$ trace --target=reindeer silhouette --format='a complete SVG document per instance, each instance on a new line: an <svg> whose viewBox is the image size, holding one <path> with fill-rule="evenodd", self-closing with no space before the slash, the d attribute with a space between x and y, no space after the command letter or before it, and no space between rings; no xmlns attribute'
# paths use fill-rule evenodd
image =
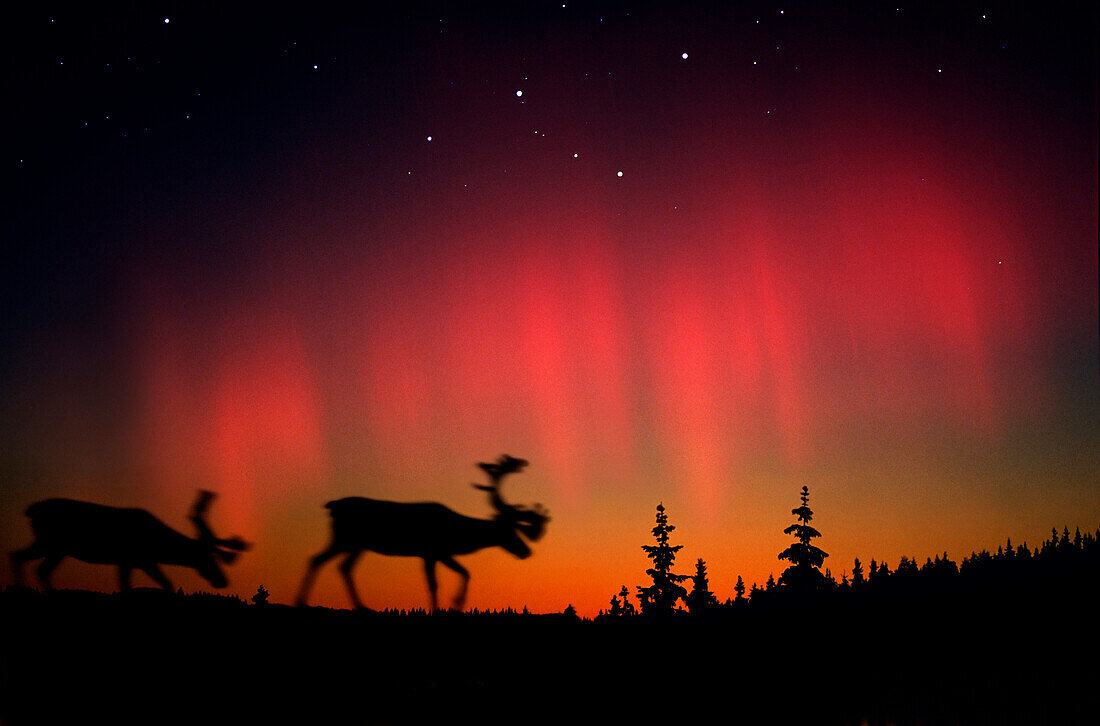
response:
<svg viewBox="0 0 1100 726"><path fill-rule="evenodd" d="M228 581L218 561L230 564L248 547L240 538L222 539L215 537L205 521L205 513L215 493L201 490L189 516L199 535L193 539L174 530L143 509L113 507L70 499L54 498L34 503L26 510L36 539L29 547L11 554L16 584L22 584L22 565L30 560L43 559L36 572L44 587L49 588L52 573L66 556L90 563L117 565L121 590L129 590L131 571L136 568L145 572L164 589L171 591L173 585L158 566L162 564L184 566L195 570L215 588L224 588Z"/></svg>
<svg viewBox="0 0 1100 726"><path fill-rule="evenodd" d="M408 503L349 497L326 503L332 518L332 541L328 548L311 558L297 598L298 605L304 606L317 571L325 563L340 554L347 554L340 566L353 606L360 609L364 607L358 596L351 574L358 559L366 550L384 555L418 557L423 559L433 612L437 609L437 585L435 566L439 562L464 578L454 601L455 609L461 609L466 596L470 575L453 557L491 547L500 547L522 559L531 555L531 549L520 535L536 542L544 533L549 514L537 503L533 509L507 504L500 495L501 480L508 474L522 471L528 461L503 455L494 463L478 463L479 467L490 477L489 485L472 484L476 488L490 493L490 502L496 511L494 519L478 519L461 515L438 503Z"/></svg>

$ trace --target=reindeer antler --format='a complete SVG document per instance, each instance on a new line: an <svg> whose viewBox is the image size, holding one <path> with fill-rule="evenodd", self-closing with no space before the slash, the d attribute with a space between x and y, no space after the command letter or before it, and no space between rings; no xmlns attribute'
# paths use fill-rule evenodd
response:
<svg viewBox="0 0 1100 726"><path fill-rule="evenodd" d="M492 505L500 512L507 512L516 511L517 508L504 502L500 494L500 487L503 477L509 474L522 471L528 464L526 460L517 458L504 454L494 463L479 462L478 466L488 475L490 481L489 485L471 484L477 489L489 492Z"/></svg>
<svg viewBox="0 0 1100 726"><path fill-rule="evenodd" d="M494 463L479 462L478 466L483 469L494 483L494 486L499 486L499 482L505 475L521 471L529 464L526 460L520 459L504 454ZM480 486L478 488L487 489L490 487Z"/></svg>
<svg viewBox="0 0 1100 726"><path fill-rule="evenodd" d="M501 480L508 474L522 471L529 462L504 454L494 463L479 462L478 466L486 472L491 482L487 485L471 484L476 488L490 493L490 502L498 512L498 517L510 519L518 529L530 539L535 540L539 539L545 531L545 525L549 520L548 511L540 504L536 504L533 509L520 505L513 505L504 501L500 493Z"/></svg>
<svg viewBox="0 0 1100 726"><path fill-rule="evenodd" d="M237 536L226 539L216 537L205 520L205 514L212 500L217 496L215 492L207 490L200 490L198 497L192 507L189 518L198 532L198 539L214 546L236 551L246 551L249 546L241 537ZM225 562L230 562L237 556L231 553L219 552Z"/></svg>

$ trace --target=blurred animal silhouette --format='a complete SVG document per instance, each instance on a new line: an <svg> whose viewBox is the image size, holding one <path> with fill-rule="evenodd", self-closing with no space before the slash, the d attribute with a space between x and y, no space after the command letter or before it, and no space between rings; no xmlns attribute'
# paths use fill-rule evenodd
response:
<svg viewBox="0 0 1100 726"><path fill-rule="evenodd" d="M215 493L201 490L189 516L199 535L193 539L169 527L143 509L113 507L70 499L54 498L32 504L27 510L35 540L30 546L11 554L17 584L22 584L22 566L27 561L43 559L37 569L38 576L44 586L49 589L51 574L66 556L91 563L116 565L119 569L120 589L129 590L132 569L142 570L166 590L171 590L171 584L158 565L178 565L194 569L215 588L224 588L228 581L218 561L230 564L248 547L240 538L222 539L215 537L205 521L205 513Z"/></svg>
<svg viewBox="0 0 1100 726"><path fill-rule="evenodd" d="M464 578L453 606L460 610L464 602L470 577L469 572L453 558L489 547L500 547L522 559L532 554L525 539L536 542L544 533L549 514L537 503L533 509L509 504L502 499L500 492L501 479L508 474L522 471L528 462L504 454L494 463L477 464L490 477L489 485L472 484L476 488L490 493L490 502L496 511L494 519L479 519L461 515L438 503L404 503L352 497L332 501L326 504L332 516L332 543L311 559L297 598L298 605L304 605L318 569L325 563L340 554L347 554L339 567L354 606L363 609L351 576L352 568L364 551L373 551L383 555L419 557L423 560L433 611L437 609L437 583L435 567L439 562Z"/></svg>

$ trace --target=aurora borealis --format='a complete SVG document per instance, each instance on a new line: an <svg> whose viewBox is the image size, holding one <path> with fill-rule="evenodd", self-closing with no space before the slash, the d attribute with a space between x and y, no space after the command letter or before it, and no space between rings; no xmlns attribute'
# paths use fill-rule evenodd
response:
<svg viewBox="0 0 1100 726"><path fill-rule="evenodd" d="M305 11L256 15L185 3L174 9L48 10L28 12L15 91L22 133L10 138L5 163L18 186L4 228L16 251L7 262L0 435L0 543L7 552L27 543L26 504L53 495L147 508L181 530L197 487L220 493L210 517L220 535L241 534L255 545L229 572L232 591L248 596L262 583L284 603L328 533L324 501L345 495L442 502L465 514L489 516L475 463L509 452L532 463L504 486L510 501L545 504L553 520L526 562L496 550L470 556L470 607L595 612L622 586L640 583L655 505L663 501L682 549L678 570L703 557L718 597L777 572L790 512L807 484L830 570L838 579L856 557L890 562L1040 540L1054 527L1100 525L1100 399L1097 346L1096 10L1054 5L701 4L557 3ZM424 606L419 563L368 554L356 570L361 593L371 608ZM55 576L59 586L113 588L113 570L69 561ZM348 605L335 571L319 577L314 602ZM185 589L203 587L193 572L168 572Z"/></svg>

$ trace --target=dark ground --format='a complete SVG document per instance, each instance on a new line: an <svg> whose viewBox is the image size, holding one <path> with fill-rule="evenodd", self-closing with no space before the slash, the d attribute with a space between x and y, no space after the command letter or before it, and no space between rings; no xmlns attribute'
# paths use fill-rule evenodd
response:
<svg viewBox="0 0 1100 726"><path fill-rule="evenodd" d="M708 618L584 620L558 615L390 615L245 604L237 599L136 590L124 595L6 589L0 595L0 722L12 725L81 723L412 724L454 721L484 724L603 723L677 723L920 724L1067 724L1096 722L1100 665L1095 604L1096 582L1075 582L1033 597L1002 593L939 596L905 604L894 602L780 608Z"/></svg>

